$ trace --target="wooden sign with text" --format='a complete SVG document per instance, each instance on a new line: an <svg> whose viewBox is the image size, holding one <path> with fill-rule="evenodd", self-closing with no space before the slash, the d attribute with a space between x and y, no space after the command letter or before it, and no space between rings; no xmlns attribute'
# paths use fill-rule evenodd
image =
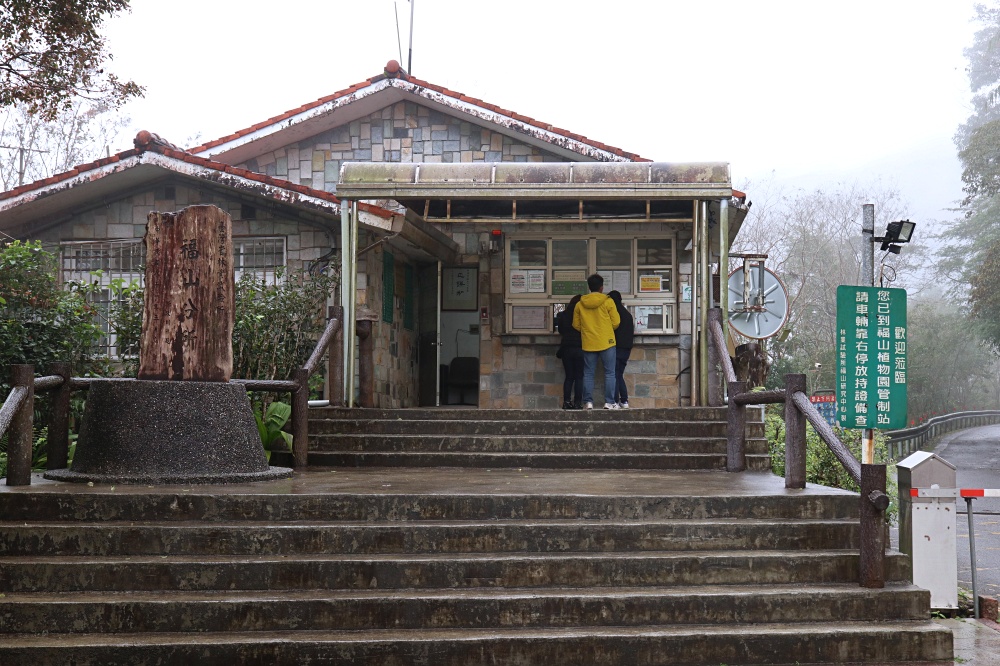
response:
<svg viewBox="0 0 1000 666"><path fill-rule="evenodd" d="M232 373L232 341L235 291L232 262L231 217L224 211L210 204L187 207L176 213L149 213L145 238L146 250L145 295L138 379L209 381L228 382Z"/></svg>

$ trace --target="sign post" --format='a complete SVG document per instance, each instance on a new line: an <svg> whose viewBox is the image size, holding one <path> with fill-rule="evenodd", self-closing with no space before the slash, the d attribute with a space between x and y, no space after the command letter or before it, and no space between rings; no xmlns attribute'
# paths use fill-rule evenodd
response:
<svg viewBox="0 0 1000 666"><path fill-rule="evenodd" d="M865 429L901 429L907 425L907 328L906 293L905 289L842 285L837 288L837 384L838 423L842 428Z"/></svg>

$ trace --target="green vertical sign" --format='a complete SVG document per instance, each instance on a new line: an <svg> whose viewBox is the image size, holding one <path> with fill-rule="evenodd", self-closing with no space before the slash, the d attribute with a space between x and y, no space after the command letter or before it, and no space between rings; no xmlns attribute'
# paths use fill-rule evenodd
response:
<svg viewBox="0 0 1000 666"><path fill-rule="evenodd" d="M837 424L844 428L899 429L907 426L907 323L906 290L898 289L842 285L837 288L837 401L838 407Z"/></svg>

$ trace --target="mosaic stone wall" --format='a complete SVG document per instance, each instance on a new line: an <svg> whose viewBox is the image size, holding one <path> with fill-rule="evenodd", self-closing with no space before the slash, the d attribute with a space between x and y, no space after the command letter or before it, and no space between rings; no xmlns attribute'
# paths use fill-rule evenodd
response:
<svg viewBox="0 0 1000 666"><path fill-rule="evenodd" d="M497 337L487 342L481 361L483 369L480 396L480 407L522 409L559 409L562 403L562 386L565 375L561 361L554 356L559 342L536 336L520 336L516 344L503 344ZM676 407L680 404L679 351L676 346L639 344L633 349L625 375L630 408ZM596 407L600 407L604 402L602 365L598 363L593 393Z"/></svg>
<svg viewBox="0 0 1000 666"><path fill-rule="evenodd" d="M505 335L504 280L504 259L501 254L480 258L480 302L489 306L489 320L480 327L480 408L529 408L556 409L561 407L564 372L561 361L554 356L560 340L560 335ZM678 335L638 336L624 375L629 391L629 403L632 408L673 407L689 403L687 378L681 374L682 338L689 337L691 330L691 303L677 303ZM640 229L630 222L628 226L609 224L592 224L583 232L612 231L667 233L676 230L671 226L642 224ZM486 239L487 234L480 235L464 225L451 225L449 229L453 238L465 238L467 244ZM678 251L677 285L690 281L691 268L690 254ZM687 230L677 230L677 248L684 248L691 236ZM597 379L594 389L595 405L603 403L603 382ZM532 231L565 231L565 227L554 225L537 225ZM596 376L600 379L602 370L599 364ZM513 228L505 229L505 233L513 233Z"/></svg>
<svg viewBox="0 0 1000 666"><path fill-rule="evenodd" d="M396 408L419 406L417 357L416 348L418 336L417 325L418 318L414 315L412 328L406 328L402 307L402 299L394 299L392 322L386 322L381 315L383 311L383 265L385 251L380 247L365 255L359 267L359 306L364 306L380 315L373 325L374 343L374 378L375 406L381 408ZM397 252L392 252L395 267L398 273L407 265L405 255ZM366 288L362 288L361 275L365 275Z"/></svg>
<svg viewBox="0 0 1000 666"><path fill-rule="evenodd" d="M331 246L331 236L324 230L278 217L263 209L256 208L254 219L242 219L243 209L240 202L208 190L179 185L162 186L108 203L100 207L81 212L65 223L40 233L36 238L49 246L68 241L95 241L140 239L144 238L147 216L151 211L174 212L194 204L213 204L228 212L233 220L232 231L234 238L252 236L286 237L287 266L292 270L300 270L326 253Z"/></svg>
<svg viewBox="0 0 1000 666"><path fill-rule="evenodd" d="M348 161L405 162L499 162L560 161L564 159L499 133L411 102L400 102L352 122L246 162L241 167L335 193L341 165ZM464 255L458 263L466 266L480 261L481 304L489 307L490 319L480 327L480 355L481 365L480 406L498 408L533 407L555 408L561 405L562 365L554 355L558 336L498 336L490 331L503 331L503 255L479 258L480 243L488 239L488 233L469 225L438 226L458 244ZM402 314L397 310L393 324L376 321L376 403L381 407L405 407L419 404L416 351L420 331L407 331L401 324ZM647 338L635 348L626 376L630 389L630 403L637 407L676 406L682 400L677 375L680 370L679 335ZM380 313L382 309L382 252L377 250L359 259L357 303ZM650 232L649 224L588 225L589 230ZM678 334L691 335L690 304L677 304ZM691 259L678 255L677 284L689 281ZM678 235L678 247L682 249L691 235L686 230ZM407 261L403 253L393 253L396 261ZM556 225L552 227L564 232L567 227Z"/></svg>
<svg viewBox="0 0 1000 666"><path fill-rule="evenodd" d="M561 161L558 157L504 135L410 102L400 102L368 116L273 152L262 155L241 165L250 170L335 193L341 164L348 161L365 162L412 162L435 163L462 162L526 162Z"/></svg>

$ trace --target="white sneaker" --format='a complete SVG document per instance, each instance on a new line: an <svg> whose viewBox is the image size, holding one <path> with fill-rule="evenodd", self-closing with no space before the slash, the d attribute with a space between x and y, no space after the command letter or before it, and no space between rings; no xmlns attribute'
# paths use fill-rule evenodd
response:
<svg viewBox="0 0 1000 666"><path fill-rule="evenodd" d="M609 410L615 410L619 409L619 405L616 403L605 403L604 408L604 409Z"/></svg>
<svg viewBox="0 0 1000 666"><path fill-rule="evenodd" d="M619 403L619 405L618 405L620 409L628 409L629 407L629 405L627 401L625 402Z"/></svg>
<svg viewBox="0 0 1000 666"><path fill-rule="evenodd" d="M584 409L587 410L592 410L593 408L593 404L592 402L588 402L584 404Z"/></svg>

